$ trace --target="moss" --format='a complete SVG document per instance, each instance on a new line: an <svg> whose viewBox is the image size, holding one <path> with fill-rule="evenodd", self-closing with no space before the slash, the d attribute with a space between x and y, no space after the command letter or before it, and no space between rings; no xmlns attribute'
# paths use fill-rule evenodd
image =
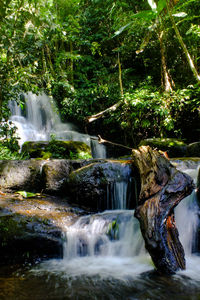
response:
<svg viewBox="0 0 200 300"><path fill-rule="evenodd" d="M90 147L84 143L83 142L73 141L62 141L52 140L54 141L46 142L26 142L24 143L22 148L22 152L29 156L31 158L37 158L48 159L50 158L55 159L53 158L60 159L64 158L67 159L85 159L92 158L91 151Z"/></svg>
<svg viewBox="0 0 200 300"><path fill-rule="evenodd" d="M26 225L27 221L26 219L20 221L14 218L13 215L7 215L5 216L1 216L0 219L0 226L1 238L4 244L15 236L19 236L24 229Z"/></svg>
<svg viewBox="0 0 200 300"><path fill-rule="evenodd" d="M160 149L158 150L166 151L170 158L171 157L185 156L186 152L187 146L184 142L184 141L173 138L150 138L148 139L142 140L139 145L139 147L141 146L145 146L149 145L150 147Z"/></svg>
<svg viewBox="0 0 200 300"><path fill-rule="evenodd" d="M186 145L182 140L178 140L173 138L150 138L148 139L142 140L139 145L140 146L144 145L145 146L147 145L152 146L150 145L160 147L162 146L165 147L182 146L186 146Z"/></svg>

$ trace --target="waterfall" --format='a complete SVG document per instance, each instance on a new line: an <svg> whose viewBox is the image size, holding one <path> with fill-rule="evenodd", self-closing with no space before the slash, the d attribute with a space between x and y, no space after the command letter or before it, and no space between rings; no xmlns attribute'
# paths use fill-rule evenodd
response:
<svg viewBox="0 0 200 300"><path fill-rule="evenodd" d="M108 211L98 214L90 216L83 216L73 225L66 231L66 241L64 255L64 260L73 258L71 257L84 256L105 256L133 257L144 253L144 243L139 228L138 222L133 215L134 211L128 211L121 210L117 211Z"/></svg>
<svg viewBox="0 0 200 300"><path fill-rule="evenodd" d="M197 228L199 221L199 207L197 203L197 197L195 189L191 195L182 200L175 210L175 217L177 226L179 233L180 240L184 248L186 256L191 256L193 251L195 251L196 234ZM200 162L188 161L178 161L176 167L181 171L186 173L191 176L196 184L197 177L200 164Z"/></svg>
<svg viewBox="0 0 200 300"><path fill-rule="evenodd" d="M70 123L62 123L55 104L53 99L44 94L37 95L29 93L24 96L26 100L24 110L14 101L9 101L9 106L11 113L10 119L14 124L17 128L17 135L20 137L19 142L20 146L27 141L46 141L50 140L52 135L57 139L62 140L66 140L81 141L85 143L91 147L92 154L94 158L106 158L106 150L104 145L98 143L98 139L87 134L80 133L74 125Z"/></svg>
<svg viewBox="0 0 200 300"><path fill-rule="evenodd" d="M115 209L117 210L110 210L100 213L82 216L77 219L74 224L66 228L63 233L64 245L63 260L51 260L41 264L37 272L49 272L53 274L61 274L66 278L75 278L79 277L84 278L89 276L93 278L113 278L123 281L129 278L135 278L142 273L151 270L154 268L149 254L145 250L142 236L139 227L139 222L134 216L134 210ZM177 225L180 235L180 239L184 247L186 254L186 271L179 271L176 276L181 276L185 274L195 279L199 276L199 257L192 253L194 247L195 233L197 228L198 218L198 208L195 201L195 193L181 201L175 210L175 216ZM191 164L187 165L180 162L174 162L178 168L185 172L192 174L196 179L199 164L191 162ZM114 192L112 196L113 201L124 201L126 186L121 187L121 183L112 188L122 190L119 192ZM118 207L124 205L122 202Z"/></svg>
<svg viewBox="0 0 200 300"><path fill-rule="evenodd" d="M137 183L135 178L130 176L129 172L128 174L127 172L126 178L127 179L123 178L119 181L116 181L112 182L107 185L107 201L106 203L107 207L105 208L114 210L115 209L130 209L134 207L138 197L137 192Z"/></svg>
<svg viewBox="0 0 200 300"><path fill-rule="evenodd" d="M53 274L59 274L68 278L75 278L85 276L91 276L109 279L112 278L118 279L123 281L133 277L137 276L143 272L153 269L150 257L144 247L144 242L139 227L139 223L134 216L134 210L118 210L114 211L107 211L98 214L80 217L72 226L66 228L65 236L63 260L52 260L44 262L35 271L40 273L48 271Z"/></svg>

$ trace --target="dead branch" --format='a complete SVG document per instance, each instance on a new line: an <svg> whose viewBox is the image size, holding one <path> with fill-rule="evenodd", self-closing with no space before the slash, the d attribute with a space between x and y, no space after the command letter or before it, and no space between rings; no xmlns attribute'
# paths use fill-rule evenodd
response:
<svg viewBox="0 0 200 300"><path fill-rule="evenodd" d="M107 113L109 113L115 111L122 103L121 99L120 101L115 104L112 106L106 109L105 110L91 116L86 117L86 121L89 123L90 123L97 120L98 119L102 117Z"/></svg>
<svg viewBox="0 0 200 300"><path fill-rule="evenodd" d="M104 139L99 135L98 134L98 138L91 137L93 138L90 139L98 140L99 144L103 144L107 143L105 144L110 144L116 146L125 148L131 150L133 150L133 148L120 144L109 141Z"/></svg>

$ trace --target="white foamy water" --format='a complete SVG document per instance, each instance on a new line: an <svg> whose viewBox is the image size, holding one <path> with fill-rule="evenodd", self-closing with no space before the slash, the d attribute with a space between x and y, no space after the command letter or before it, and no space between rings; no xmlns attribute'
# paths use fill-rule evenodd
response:
<svg viewBox="0 0 200 300"><path fill-rule="evenodd" d="M11 113L10 119L14 124L17 128L17 134L20 138L19 142L20 146L27 141L46 141L50 140L52 134L56 139L63 140L81 141L85 143L91 147L92 153L94 158L106 158L106 150L104 145L98 143L97 137L92 137L86 134L80 133L74 125L70 123L62 123L55 104L53 99L44 94L37 95L30 93L24 96L26 99L25 104L25 108L22 110L20 106L14 101L10 101L9 106Z"/></svg>
<svg viewBox="0 0 200 300"><path fill-rule="evenodd" d="M195 247L195 238L198 227L199 219L199 207L197 201L196 191L194 190L191 195L182 200L175 210L175 217L176 223L179 233L179 238L184 248L186 256L186 271L179 271L177 276L183 274L194 280L198 282L200 281L200 256L192 252ZM199 162L189 161L178 162L177 169L178 169L192 177L195 184L196 184L197 178L198 173L200 165L200 160Z"/></svg>
<svg viewBox="0 0 200 300"><path fill-rule="evenodd" d="M64 276L68 277L73 276L75 277L84 275L89 276L97 275L103 278L111 277L117 279L124 280L132 278L142 273L153 269L153 266L150 257L146 252L144 248L144 244L139 227L139 223L133 216L134 211L121 210L115 211L106 211L102 213L94 215L81 217L76 223L67 229L63 260L54 260L42 263L38 272L46 270L56 274L60 273Z"/></svg>

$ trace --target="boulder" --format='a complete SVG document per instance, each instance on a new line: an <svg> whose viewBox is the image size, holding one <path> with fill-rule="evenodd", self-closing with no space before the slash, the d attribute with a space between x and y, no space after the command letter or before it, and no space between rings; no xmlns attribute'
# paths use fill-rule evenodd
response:
<svg viewBox="0 0 200 300"><path fill-rule="evenodd" d="M196 142L189 144L187 147L186 156L189 157L200 157L200 142Z"/></svg>
<svg viewBox="0 0 200 300"><path fill-rule="evenodd" d="M139 145L139 147L142 146L149 146L152 148L157 149L163 151L167 153L168 157L172 158L175 157L181 157L186 155L186 152L187 146L183 141L175 139L176 138L151 138L143 140L142 140Z"/></svg>
<svg viewBox="0 0 200 300"><path fill-rule="evenodd" d="M65 184L68 177L71 171L71 165L69 160L63 160L55 160L45 161L42 168L42 176L44 184L43 191L48 194L62 194L65 188Z"/></svg>
<svg viewBox="0 0 200 300"><path fill-rule="evenodd" d="M7 190L23 190L35 192L38 192L42 190L44 185L43 182L42 173L42 171L41 173L43 161L31 160L21 161L23 160L10 161L6 160L8 161L0 161L0 189Z"/></svg>
<svg viewBox="0 0 200 300"><path fill-rule="evenodd" d="M34 199L31 204L29 199L24 200L16 196L9 195L11 196L0 196L0 243L1 249L0 264L19 263L23 263L28 261L33 262L33 261L55 257L62 257L63 251L62 233L60 228L58 227L50 216L47 216L44 208L46 206L45 200L41 205L41 199Z"/></svg>
<svg viewBox="0 0 200 300"><path fill-rule="evenodd" d="M114 185L117 183L122 183L121 189L123 187L123 183L127 184L130 180L133 176L133 170L131 161L107 160L100 160L96 162L94 161L87 165L79 169L74 171L69 175L68 184L68 192L71 196L74 202L80 205L96 211L107 209L112 209L112 200L110 196L113 192ZM133 199L129 202L131 202L131 208L135 207L135 199ZM134 198L135 198L134 191L132 194ZM135 189L135 184L133 184L133 189ZM126 202L126 198L124 201Z"/></svg>
<svg viewBox="0 0 200 300"><path fill-rule="evenodd" d="M21 160L9 161L0 161L0 189L6 191L16 191L39 192L44 192L50 194L61 194L66 188L66 181L68 177L70 172L85 165L90 163L90 160L67 160L63 159L49 160L44 160L31 159L23 161Z"/></svg>
<svg viewBox="0 0 200 300"><path fill-rule="evenodd" d="M199 169L197 179L197 194L199 206L200 206L200 167Z"/></svg>
<svg viewBox="0 0 200 300"><path fill-rule="evenodd" d="M6 195L0 195L0 265L12 263L12 264L28 262L34 262L40 260L52 258L63 258L63 231L74 223L78 215L84 212L70 206L60 198L49 196L44 197L40 195L29 198L24 198L20 195L16 194L8 194Z"/></svg>

